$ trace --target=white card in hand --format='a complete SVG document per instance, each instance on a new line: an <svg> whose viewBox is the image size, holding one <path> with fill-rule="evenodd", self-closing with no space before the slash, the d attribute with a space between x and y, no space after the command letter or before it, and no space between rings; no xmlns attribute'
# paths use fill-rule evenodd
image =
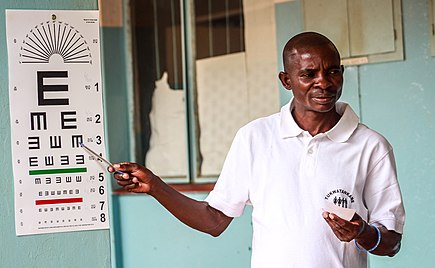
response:
<svg viewBox="0 0 435 268"><path fill-rule="evenodd" d="M322 209L325 211L332 213L345 220L350 221L353 217L356 211L357 210L353 209L343 208L333 204L334 203L329 202L325 202L325 207Z"/></svg>

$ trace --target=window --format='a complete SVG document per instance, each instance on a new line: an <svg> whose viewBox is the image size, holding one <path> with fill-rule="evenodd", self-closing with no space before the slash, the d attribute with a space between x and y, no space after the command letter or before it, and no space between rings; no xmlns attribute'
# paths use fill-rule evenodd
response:
<svg viewBox="0 0 435 268"><path fill-rule="evenodd" d="M150 0L142 1L133 1L131 10L135 72L135 95L137 107L136 126L140 138L137 155L143 156L136 161L144 163L151 168L158 174L162 174L166 177L187 177L186 114L183 86L184 82L183 75L181 10L180 1L170 0Z"/></svg>
<svg viewBox="0 0 435 268"><path fill-rule="evenodd" d="M140 135L140 154L147 167L167 180L186 182L206 182L215 179L218 175L229 147L237 129L252 119L273 113L279 110L274 13L274 2L266 3L261 0L200 0L190 1L168 0L137 0L132 2L131 12L134 43L135 88L137 128Z"/></svg>
<svg viewBox="0 0 435 268"><path fill-rule="evenodd" d="M403 60L403 48L401 14L401 5L400 0L332 0L328 1L316 0L303 0L305 30L309 30L321 32L334 41L343 59L343 64L359 64L398 60Z"/></svg>
<svg viewBox="0 0 435 268"><path fill-rule="evenodd" d="M244 36L243 13L243 4L241 0L232 1L230 0L223 1L213 0L195 0L195 27L196 35L195 39L196 49L196 58L199 59L214 57L244 51Z"/></svg>

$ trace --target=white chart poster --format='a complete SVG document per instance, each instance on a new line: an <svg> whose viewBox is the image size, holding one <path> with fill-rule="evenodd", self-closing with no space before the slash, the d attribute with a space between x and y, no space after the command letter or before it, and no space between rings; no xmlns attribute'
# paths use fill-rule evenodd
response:
<svg viewBox="0 0 435 268"><path fill-rule="evenodd" d="M11 135L15 197L15 212L16 234L21 235L100 229L109 228L106 175L104 163L99 162L80 146L82 142L104 157L105 151L100 60L99 17L98 11L24 10L6 10L6 17L9 75L9 88L11 127Z"/></svg>

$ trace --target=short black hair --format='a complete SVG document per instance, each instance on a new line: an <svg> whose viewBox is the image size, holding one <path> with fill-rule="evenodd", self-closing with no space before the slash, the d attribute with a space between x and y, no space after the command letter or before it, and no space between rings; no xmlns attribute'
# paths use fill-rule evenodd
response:
<svg viewBox="0 0 435 268"><path fill-rule="evenodd" d="M284 47L282 54L284 67L285 71L289 60L295 53L297 49L307 47L325 46L329 46L335 51L340 59L340 55L338 50L332 41L325 36L319 33L315 32L303 32L294 36L290 39L288 41Z"/></svg>

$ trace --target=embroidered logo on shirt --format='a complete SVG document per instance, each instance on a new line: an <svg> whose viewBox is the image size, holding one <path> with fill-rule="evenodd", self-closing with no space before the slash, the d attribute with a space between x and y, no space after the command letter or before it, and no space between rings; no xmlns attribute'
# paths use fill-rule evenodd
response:
<svg viewBox="0 0 435 268"><path fill-rule="evenodd" d="M338 206L345 208L349 208L351 207L351 203L354 203L354 198L348 191L341 189L336 189L331 191L325 196L325 200L327 200L333 203Z"/></svg>

